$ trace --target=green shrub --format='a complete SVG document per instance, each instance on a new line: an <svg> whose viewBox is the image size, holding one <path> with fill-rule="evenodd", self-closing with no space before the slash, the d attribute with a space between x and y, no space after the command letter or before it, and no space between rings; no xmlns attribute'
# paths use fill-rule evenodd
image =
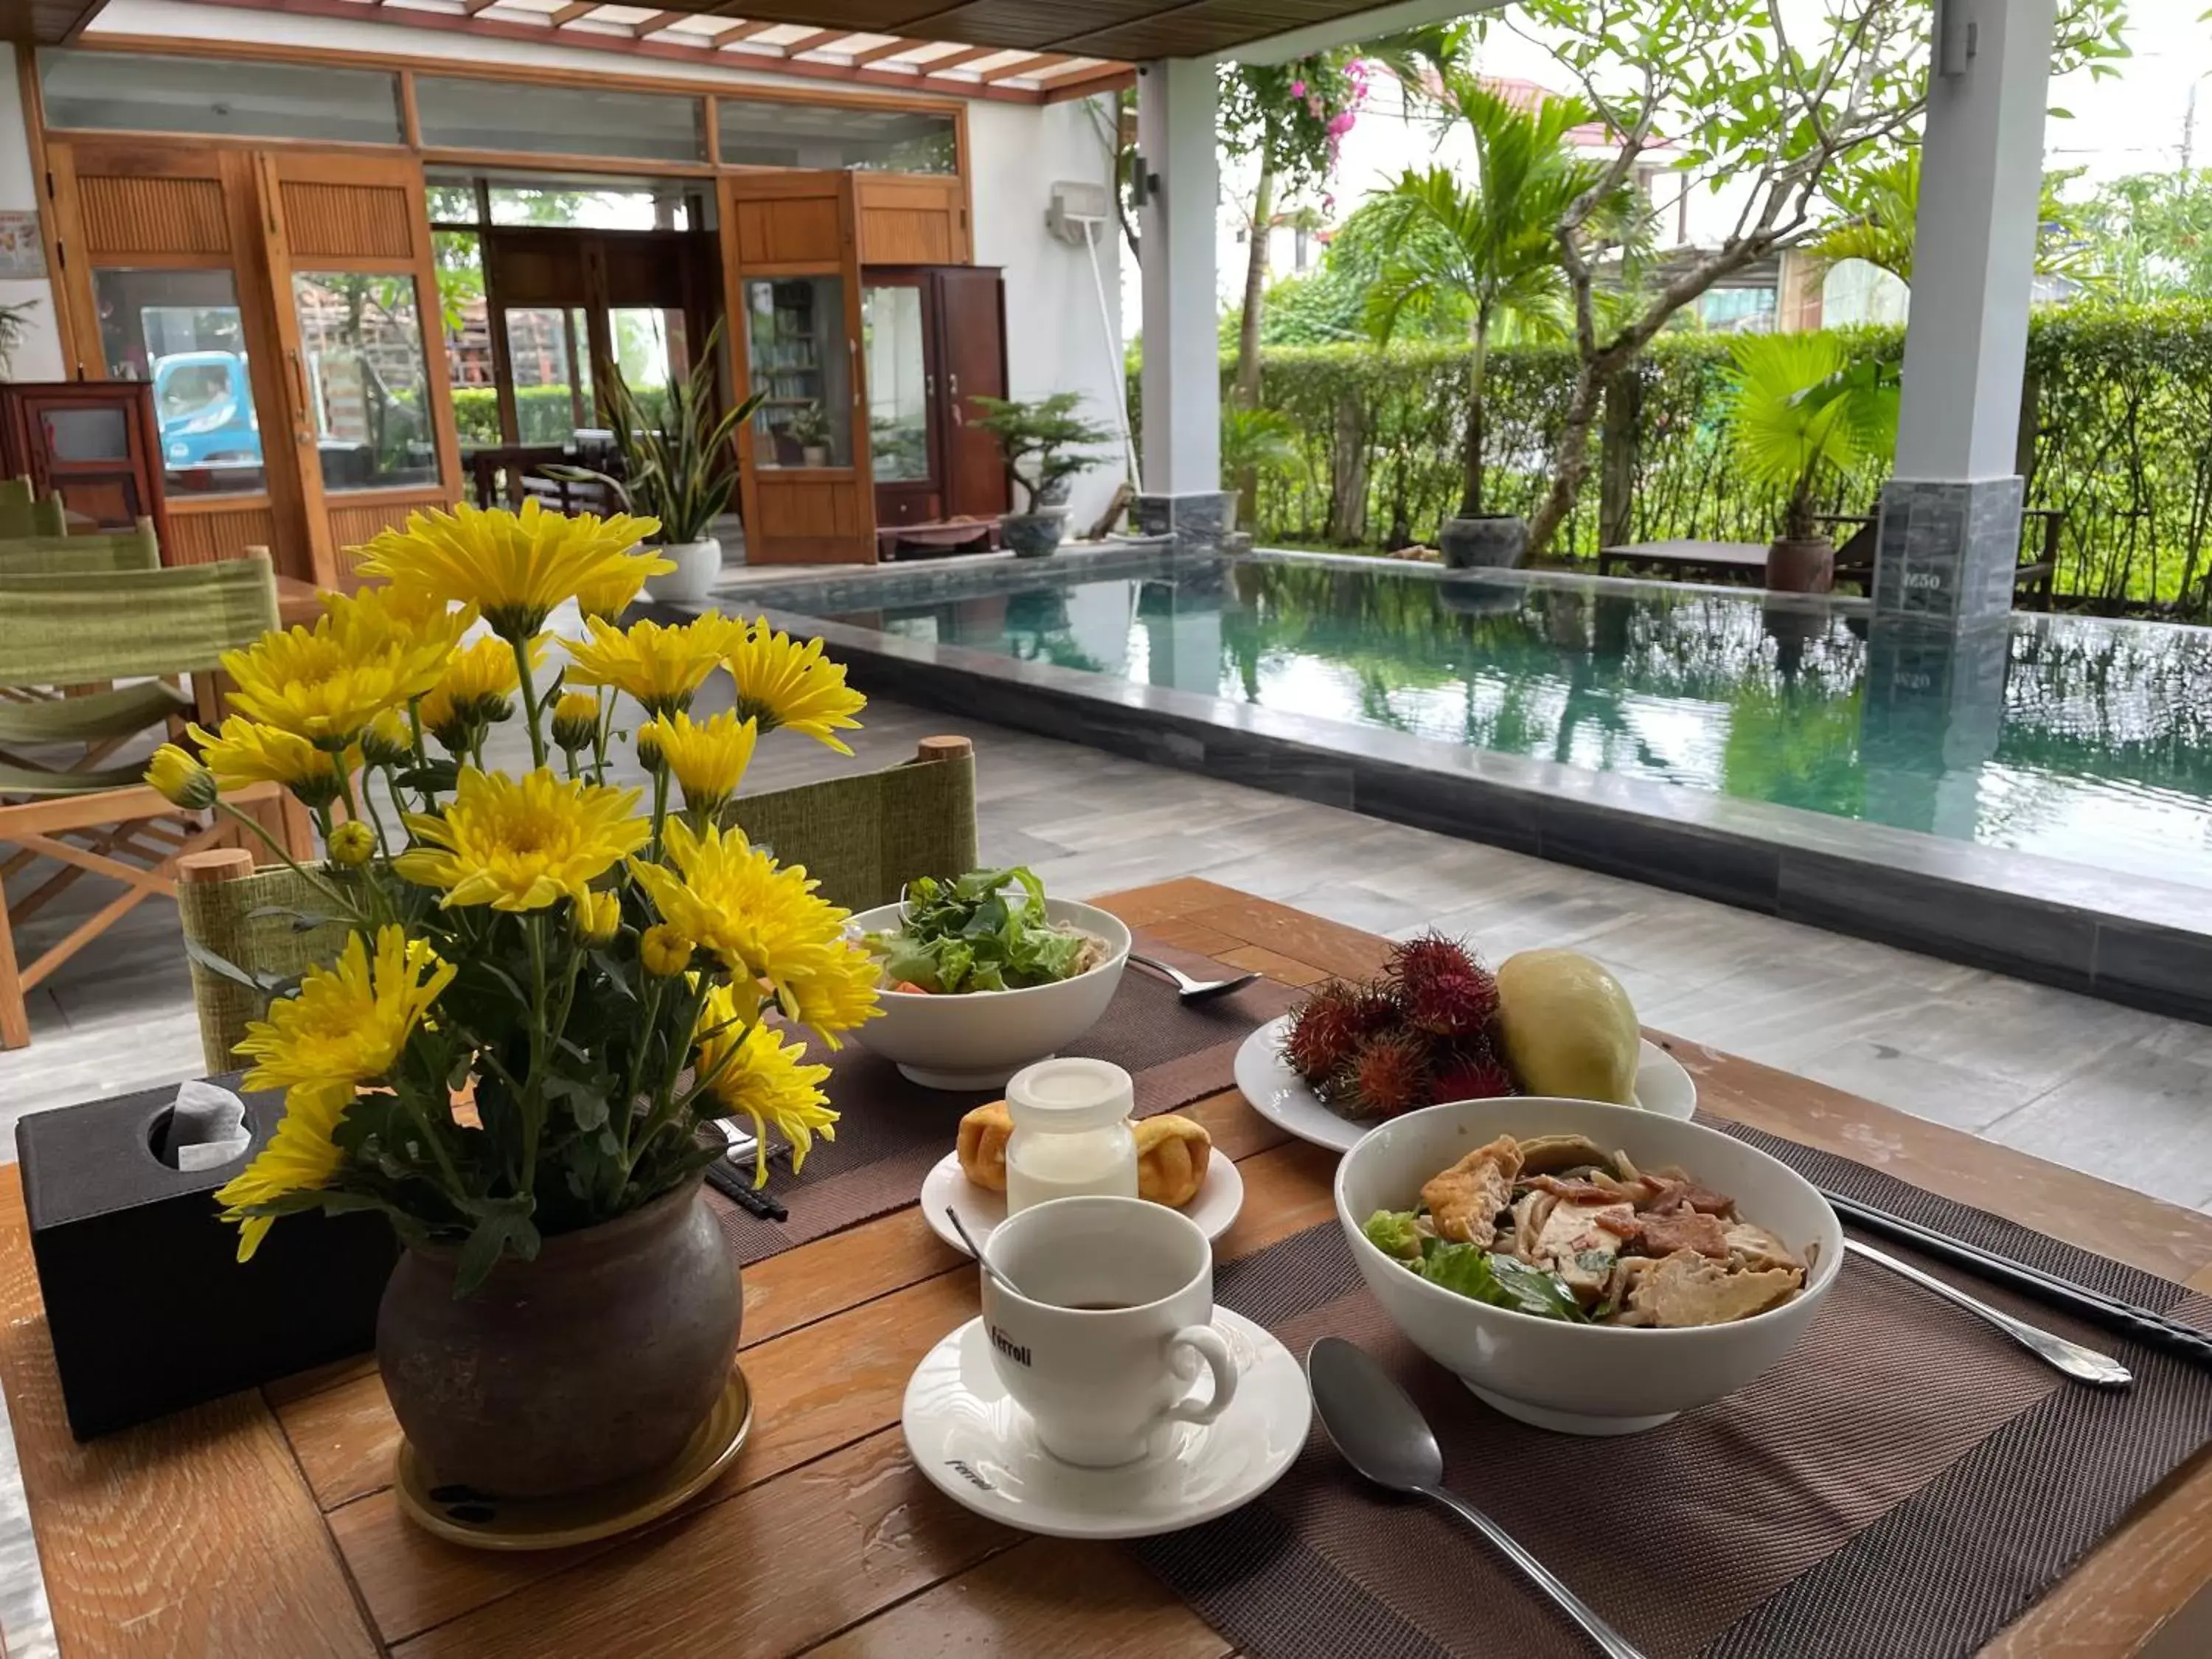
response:
<svg viewBox="0 0 2212 1659"><path fill-rule="evenodd" d="M2065 511L2057 589L2081 604L2102 609L2141 608L2152 600L2195 618L2212 614L2212 301L2177 301L2143 307L2079 305L2039 310L2031 321L2027 399L2036 413L2027 505ZM1293 421L1307 466L1262 482L1256 531L1261 541L1372 548L1429 540L1457 500L1465 416L1466 345L1416 343L1379 349L1358 344L1270 349L1262 353L1261 404ZM1764 542L1778 532L1784 503L1775 490L1751 486L1741 477L1726 428L1730 368L1726 336L1663 336L1635 365L1638 410L1626 539L1691 538ZM1495 347L1488 453L1498 511L1529 513L1538 500L1574 365L1567 347ZM1889 466L1871 460L1827 483L1820 511L1870 512ZM1586 559L1597 549L1601 459L1552 551ZM1854 330L1854 349L1889 362L1902 357L1901 329ZM1138 416L1136 352L1130 354L1131 415Z"/></svg>

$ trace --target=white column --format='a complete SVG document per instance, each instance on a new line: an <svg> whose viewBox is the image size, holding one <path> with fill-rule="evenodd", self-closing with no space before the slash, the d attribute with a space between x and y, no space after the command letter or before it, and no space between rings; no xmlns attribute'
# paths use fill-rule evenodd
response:
<svg viewBox="0 0 2212 1659"><path fill-rule="evenodd" d="M2039 213L2055 0L1948 0L1935 10L1949 46L1940 41L1929 82L1895 471L1899 479L1961 483L2008 477L2015 472L2015 449Z"/></svg>
<svg viewBox="0 0 2212 1659"><path fill-rule="evenodd" d="M1220 378L1215 259L1218 191L1216 70L1209 62L1170 58L1141 64L1138 82L1138 147L1145 167L1157 178L1139 215L1141 246L1143 490L1146 496L1179 496L1219 492Z"/></svg>

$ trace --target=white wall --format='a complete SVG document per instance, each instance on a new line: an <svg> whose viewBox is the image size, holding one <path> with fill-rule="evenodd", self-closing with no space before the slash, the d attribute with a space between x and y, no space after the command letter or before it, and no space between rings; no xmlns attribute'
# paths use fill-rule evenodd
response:
<svg viewBox="0 0 2212 1659"><path fill-rule="evenodd" d="M975 101L969 109L975 262L1004 270L1011 396L1022 399L1070 389L1085 394L1084 415L1108 427L1118 427L1122 369L1121 319L1112 301L1121 290L1118 228L1102 227L1096 255L1112 316L1103 319L1088 252L1052 239L1043 226L1053 182L1065 179L1108 184L1111 163L1105 132L1091 106L1105 100L1074 100L1040 106ZM1072 526L1079 531L1100 516L1127 469L1118 442L1099 451L1101 465L1073 480Z"/></svg>
<svg viewBox="0 0 2212 1659"><path fill-rule="evenodd" d="M39 205L38 169L33 163L15 66L15 46L0 46L0 210L35 210ZM0 303L14 305L33 301L37 307L28 319L27 337L8 368L9 378L20 381L44 381L65 378L64 356L48 280L0 280ZM52 270L52 252L47 249L48 269Z"/></svg>

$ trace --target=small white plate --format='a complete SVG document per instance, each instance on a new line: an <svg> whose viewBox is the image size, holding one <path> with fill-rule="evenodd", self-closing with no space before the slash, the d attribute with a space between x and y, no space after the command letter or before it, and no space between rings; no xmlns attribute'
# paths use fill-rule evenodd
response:
<svg viewBox="0 0 2212 1659"><path fill-rule="evenodd" d="M1285 1015L1258 1028L1243 1043L1234 1062L1234 1077L1237 1086L1259 1114L1297 1139L1340 1152L1347 1151L1376 1125L1343 1116L1328 1107L1282 1058L1279 1046L1291 1016ZM1636 1085L1637 1105L1658 1115L1686 1121L1695 1110L1696 1091L1693 1079L1675 1059L1648 1039L1642 1039Z"/></svg>
<svg viewBox="0 0 2212 1659"><path fill-rule="evenodd" d="M1042 1449L1028 1417L1006 1394L992 1362L981 1319L971 1320L943 1340L921 1362L908 1385L902 1412L904 1437L916 1468L951 1499L973 1511L1018 1529L1054 1537L1110 1540L1153 1536L1195 1525L1228 1513L1267 1491L1296 1460L1308 1438L1311 1411L1307 1383L1296 1358L1265 1329L1237 1314L1217 1308L1212 1322L1229 1345L1238 1368L1237 1395L1212 1425L1167 1424L1157 1431L1146 1457L1113 1469L1089 1469L1062 1462Z"/></svg>
<svg viewBox="0 0 2212 1659"><path fill-rule="evenodd" d="M927 1173L920 1192L920 1203L928 1224L941 1240L963 1254L968 1253L944 1214L948 1206L957 1210L963 1223L980 1245L1006 1217L1006 1196L968 1180L955 1152L948 1154ZM1217 1151L1209 1157L1206 1174L1196 1195L1181 1212L1200 1226L1209 1240L1218 1239L1235 1221L1243 1203L1243 1184L1235 1164Z"/></svg>

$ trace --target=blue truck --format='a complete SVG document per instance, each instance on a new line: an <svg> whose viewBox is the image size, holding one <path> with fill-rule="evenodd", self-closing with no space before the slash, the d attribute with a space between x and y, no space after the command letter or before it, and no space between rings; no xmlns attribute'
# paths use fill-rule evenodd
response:
<svg viewBox="0 0 2212 1659"><path fill-rule="evenodd" d="M262 445L244 357L226 351L194 351L166 355L153 361L152 375L159 434L166 468L174 471L198 467L261 465Z"/></svg>

